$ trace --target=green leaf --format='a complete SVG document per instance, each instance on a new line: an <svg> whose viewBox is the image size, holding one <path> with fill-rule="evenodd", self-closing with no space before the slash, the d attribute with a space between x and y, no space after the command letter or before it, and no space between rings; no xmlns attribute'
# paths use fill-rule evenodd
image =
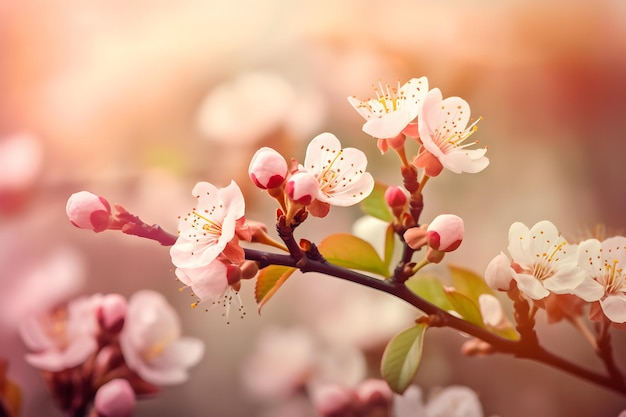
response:
<svg viewBox="0 0 626 417"><path fill-rule="evenodd" d="M369 215L377 218L386 222L392 222L393 217L385 201L384 196L386 190L388 186L377 181L371 194L361 202L361 207L364 212Z"/></svg>
<svg viewBox="0 0 626 417"><path fill-rule="evenodd" d="M395 245L395 233L392 222L387 227L385 236L384 257L384 263L388 269L393 257Z"/></svg>
<svg viewBox="0 0 626 417"><path fill-rule="evenodd" d="M338 266L353 269L369 272L386 277L390 276L388 268L372 245L364 240L350 234L344 233L339 233L327 237L319 243L318 248L321 254L331 263Z"/></svg>
<svg viewBox="0 0 626 417"><path fill-rule="evenodd" d="M471 271L461 267L449 265L448 268L450 272L453 286L457 291L471 299L476 303L478 303L478 299L481 294L489 294L494 295L494 291L490 288L482 277Z"/></svg>
<svg viewBox="0 0 626 417"><path fill-rule="evenodd" d="M406 281L405 285L413 292L417 295L442 309L446 311L452 310L453 308L443 288L441 281L437 277L425 275L427 276L415 276Z"/></svg>
<svg viewBox="0 0 626 417"><path fill-rule="evenodd" d="M381 362L381 374L395 393L402 394L411 383L417 371L421 358L423 343L423 336L427 326L425 323L419 323L405 330L394 336L385 349Z"/></svg>
<svg viewBox="0 0 626 417"><path fill-rule="evenodd" d="M468 297L453 288L447 288L444 290L453 310L460 314L467 321L477 325L477 326L484 327L482 316L478 304Z"/></svg>
<svg viewBox="0 0 626 417"><path fill-rule="evenodd" d="M259 306L258 308L259 314L262 307L263 307L282 285L297 269L292 267L277 265L270 265L260 270L256 280L255 291L255 298Z"/></svg>

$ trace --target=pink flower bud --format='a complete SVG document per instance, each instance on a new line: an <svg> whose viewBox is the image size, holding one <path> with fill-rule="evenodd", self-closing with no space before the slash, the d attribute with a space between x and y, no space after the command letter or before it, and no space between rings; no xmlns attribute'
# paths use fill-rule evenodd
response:
<svg viewBox="0 0 626 417"><path fill-rule="evenodd" d="M135 408L136 400L135 394L129 382L125 379L118 378L110 381L100 387L96 393L94 404L95 409L99 417L131 417Z"/></svg>
<svg viewBox="0 0 626 417"><path fill-rule="evenodd" d="M303 205L309 205L316 199L319 192L319 184L316 178L311 174L303 170L292 175L287 182L285 188L286 195L293 201Z"/></svg>
<svg viewBox="0 0 626 417"><path fill-rule="evenodd" d="M111 211L110 205L106 199L86 191L81 191L71 195L67 201L66 210L67 215L72 224L80 228L93 230L95 232L100 232L106 230L112 222Z"/></svg>
<svg viewBox="0 0 626 417"><path fill-rule="evenodd" d="M287 162L278 152L271 148L267 147L263 147L257 151L253 157L249 166L249 175L254 184L258 187L263 189L274 188L282 185L286 177L288 170Z"/></svg>
<svg viewBox="0 0 626 417"><path fill-rule="evenodd" d="M350 389L337 384L324 384L315 387L312 391L311 396L311 400L318 414L322 417L328 417L354 415L353 410L357 402L356 394Z"/></svg>
<svg viewBox="0 0 626 417"><path fill-rule="evenodd" d="M502 252L494 258L488 265L485 272L485 280L490 287L501 291L505 291L510 290L511 282L516 274L514 269L511 266L511 262L507 256Z"/></svg>
<svg viewBox="0 0 626 417"><path fill-rule="evenodd" d="M385 192L384 198L387 204L391 209L394 216L399 217L403 213L407 203L408 199L405 191L401 187L395 186L389 186Z"/></svg>
<svg viewBox="0 0 626 417"><path fill-rule="evenodd" d="M452 214L444 214L436 217L428 226L426 236L428 245L434 249L443 252L450 252L456 250L460 245L463 239L464 233L464 224L462 218Z"/></svg>
<svg viewBox="0 0 626 417"><path fill-rule="evenodd" d="M360 403L364 408L381 407L386 408L390 406L393 400L394 396L393 392L386 381L379 379L375 379L368 379L360 383L356 388L356 393Z"/></svg>
<svg viewBox="0 0 626 417"><path fill-rule="evenodd" d="M115 333L121 331L125 320L127 308L127 300L122 295L116 294L108 294L103 297L97 310L97 316L99 324L108 331Z"/></svg>

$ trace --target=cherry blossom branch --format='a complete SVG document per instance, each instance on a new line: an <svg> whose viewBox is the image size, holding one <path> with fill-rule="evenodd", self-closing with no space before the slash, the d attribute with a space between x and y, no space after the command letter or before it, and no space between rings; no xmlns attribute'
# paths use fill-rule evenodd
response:
<svg viewBox="0 0 626 417"><path fill-rule="evenodd" d="M246 259L258 262L261 268L271 265L281 265L297 268L304 273L315 272L357 283L395 296L415 307L428 315L428 325L435 327L449 327L468 334L484 341L491 345L495 351L514 355L516 357L530 359L553 367L580 378L620 393L626 397L626 385L612 377L605 376L581 367L558 356L546 350L537 343L528 343L525 338L518 341L503 338L483 328L456 317L443 310L412 292L406 285L390 280L382 280L351 270L336 266L322 259L313 259L306 254L297 261L289 255L278 254L245 248Z"/></svg>

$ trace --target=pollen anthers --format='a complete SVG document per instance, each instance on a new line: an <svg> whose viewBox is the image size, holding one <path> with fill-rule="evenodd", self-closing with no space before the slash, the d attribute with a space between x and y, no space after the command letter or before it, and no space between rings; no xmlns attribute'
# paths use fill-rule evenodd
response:
<svg viewBox="0 0 626 417"><path fill-rule="evenodd" d="M217 234L221 233L221 224L207 217L200 214L194 209L191 213L191 215L196 217L190 222L194 228L201 228L204 232L208 232L213 234ZM215 207L211 210L204 210L207 215L211 215L215 211Z"/></svg>
<svg viewBox="0 0 626 417"><path fill-rule="evenodd" d="M324 166L317 179L320 184L320 188L323 192L337 185L340 181L336 178L340 175L341 168L333 169L333 165L339 160L339 161L343 160L343 149L336 150L327 148L325 152L333 153L337 153L332 159L327 160L328 165ZM341 179L345 180L345 176Z"/></svg>
<svg viewBox="0 0 626 417"><path fill-rule="evenodd" d="M451 111L446 112L447 117L438 129L436 129L436 134L438 138L436 142L442 145L441 147L444 152L454 148L463 148L478 144L478 140L463 144L468 138L478 130L477 124L483 119L481 115L468 126L464 128L459 127L458 122L462 122L463 118L462 116L463 112L462 106L457 106L458 115L452 115ZM441 108L445 110L445 105Z"/></svg>

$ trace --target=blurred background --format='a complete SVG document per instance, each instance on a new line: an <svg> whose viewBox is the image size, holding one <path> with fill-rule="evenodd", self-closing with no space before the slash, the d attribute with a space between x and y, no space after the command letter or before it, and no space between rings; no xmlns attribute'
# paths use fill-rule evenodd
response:
<svg viewBox="0 0 626 417"><path fill-rule="evenodd" d="M301 327L320 340L354 346L375 358L384 341L413 320L401 303L326 277L295 275L258 316L250 282L241 291L247 316L227 324L219 308L206 313L190 309L189 292L179 292L166 247L113 232L97 234L70 226L64 211L68 195L85 189L120 204L146 221L175 232L178 215L192 207L191 187L200 179L222 186L235 178L246 194L247 217L271 224L275 206L246 179L249 160L258 147L270 145L287 157L303 158L307 142L320 132L331 131L347 146L358 146L368 154L371 173L389 184L401 182L395 155L380 156L373 140L361 131L362 119L346 102L347 95L367 98L378 81L393 84L424 75L447 96L461 96L470 103L473 115L484 118L475 137L489 148L490 167L478 175L444 173L426 187L424 221L446 211L464 217L467 231L463 246L447 260L482 273L489 260L506 248L508 228L515 220L531 225L542 219L552 220L571 241L586 238L602 223L609 234L625 232L626 193L624 189L626 138L622 124L626 117L626 3L620 0L587 2L525 0L481 1L356 0L334 1L96 0L0 1L0 282L3 288L0 298L0 355L10 360L9 376L25 388L24 416L54 415L40 376L20 359L25 351L14 328L21 317L78 294L117 292L128 296L145 287L162 292L180 313L186 334L205 340L207 353L186 384L165 389L161 396L138 403L137 416L258 416L298 415L252 393L246 387L244 370L263 330L272 326ZM424 357L415 382L425 389L463 383L476 390L487 414L505 417L616 416L626 405L622 397L541 365L505 357L465 358L458 353L464 338L452 331L435 329L427 334ZM577 362L602 369L584 340L566 324L547 327L541 315L538 326L546 346ZM348 231L359 210L334 208L326 220L311 219L298 234L317 242L332 231ZM60 257L64 266L28 282L30 270ZM626 338L615 334L617 361L626 366L622 351Z"/></svg>

